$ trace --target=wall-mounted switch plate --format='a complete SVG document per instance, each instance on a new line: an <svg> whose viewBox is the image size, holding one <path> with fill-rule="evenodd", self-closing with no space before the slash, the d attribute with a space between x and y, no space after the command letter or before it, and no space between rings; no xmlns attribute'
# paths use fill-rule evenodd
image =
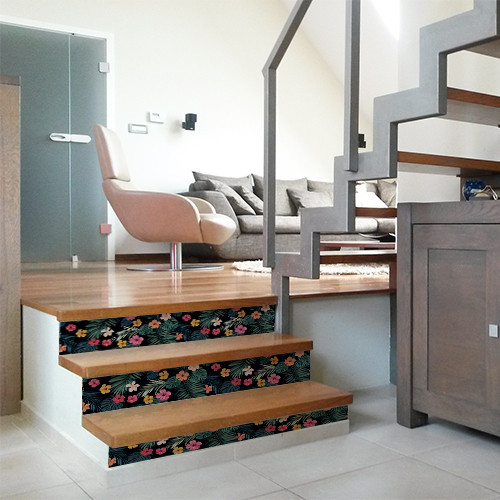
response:
<svg viewBox="0 0 500 500"><path fill-rule="evenodd" d="M147 125L139 124L128 124L128 132L130 133L143 134L148 134L148 129Z"/></svg>
<svg viewBox="0 0 500 500"><path fill-rule="evenodd" d="M495 338L499 338L499 325L494 324L490 324L489 327L489 337Z"/></svg>
<svg viewBox="0 0 500 500"><path fill-rule="evenodd" d="M165 123L166 119L166 113L164 112L149 112L149 120L150 122L159 123Z"/></svg>

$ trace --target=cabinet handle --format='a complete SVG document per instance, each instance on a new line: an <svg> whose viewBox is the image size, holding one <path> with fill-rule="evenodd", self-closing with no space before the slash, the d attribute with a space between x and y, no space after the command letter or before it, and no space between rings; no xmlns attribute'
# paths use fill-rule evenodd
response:
<svg viewBox="0 0 500 500"><path fill-rule="evenodd" d="M58 142L62 142L83 143L87 143L91 142L91 137L88 135L78 134L56 133L51 133L49 137L51 141Z"/></svg>
<svg viewBox="0 0 500 500"><path fill-rule="evenodd" d="M489 337L495 338L499 338L499 325L493 324L489 324Z"/></svg>

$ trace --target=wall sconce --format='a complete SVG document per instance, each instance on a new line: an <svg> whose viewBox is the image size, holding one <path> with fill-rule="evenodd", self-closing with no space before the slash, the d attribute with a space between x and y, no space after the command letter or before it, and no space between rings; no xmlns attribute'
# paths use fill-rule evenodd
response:
<svg viewBox="0 0 500 500"><path fill-rule="evenodd" d="M197 120L197 115L195 114L190 113L185 115L185 120L182 124L182 128L186 130L195 130L195 124Z"/></svg>

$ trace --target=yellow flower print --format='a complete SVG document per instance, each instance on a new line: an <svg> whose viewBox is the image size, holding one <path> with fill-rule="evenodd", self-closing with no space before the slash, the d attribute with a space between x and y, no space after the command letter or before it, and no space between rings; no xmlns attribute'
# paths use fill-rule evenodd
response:
<svg viewBox="0 0 500 500"><path fill-rule="evenodd" d="M178 454L183 453L184 450L183 447L175 447L173 450L173 454Z"/></svg>
<svg viewBox="0 0 500 500"><path fill-rule="evenodd" d="M111 385L109 385L103 384L99 390L103 395L109 393L111 389Z"/></svg>
<svg viewBox="0 0 500 500"><path fill-rule="evenodd" d="M165 380L168 379L169 375L168 371L166 370L159 372L159 377L161 380Z"/></svg>
<svg viewBox="0 0 500 500"><path fill-rule="evenodd" d="M137 443L136 445L132 445L128 446L129 449L133 449L138 447Z"/></svg>
<svg viewBox="0 0 500 500"><path fill-rule="evenodd" d="M225 368L221 370L221 376L224 377L225 377L229 376L230 372L230 370L226 368Z"/></svg>
<svg viewBox="0 0 500 500"><path fill-rule="evenodd" d="M257 383L258 387L262 387L265 386L265 380L261 379L259 379Z"/></svg>
<svg viewBox="0 0 500 500"><path fill-rule="evenodd" d="M80 329L76 332L76 336L79 337L85 337L87 333L87 330L81 329Z"/></svg>
<svg viewBox="0 0 500 500"><path fill-rule="evenodd" d="M228 330L225 331L225 335L228 336L232 336L233 334L233 330L228 329Z"/></svg>
<svg viewBox="0 0 500 500"><path fill-rule="evenodd" d="M246 314L244 310L240 310L238 313L238 317L243 318Z"/></svg>
<svg viewBox="0 0 500 500"><path fill-rule="evenodd" d="M294 425L292 430L298 430L302 428L301 424L296 424Z"/></svg>
<svg viewBox="0 0 500 500"><path fill-rule="evenodd" d="M152 396L149 395L144 397L144 403L147 404L151 404L153 401L153 396Z"/></svg>
<svg viewBox="0 0 500 500"><path fill-rule="evenodd" d="M119 340L117 344L119 348L122 348L126 346L127 345L127 341L125 340Z"/></svg>
<svg viewBox="0 0 500 500"><path fill-rule="evenodd" d="M191 326L195 327L198 326L199 326L200 322L198 319L193 319L191 322Z"/></svg>
<svg viewBox="0 0 500 500"><path fill-rule="evenodd" d="M263 421L257 421L259 422L254 422L255 425L262 425L263 423Z"/></svg>
<svg viewBox="0 0 500 500"><path fill-rule="evenodd" d="M271 358L271 364L275 365L277 364L279 360L278 361L278 357L275 356Z"/></svg>
<svg viewBox="0 0 500 500"><path fill-rule="evenodd" d="M140 327L142 325L142 321L139 319L135 319L137 320L134 320L132 324L133 324L134 327Z"/></svg>

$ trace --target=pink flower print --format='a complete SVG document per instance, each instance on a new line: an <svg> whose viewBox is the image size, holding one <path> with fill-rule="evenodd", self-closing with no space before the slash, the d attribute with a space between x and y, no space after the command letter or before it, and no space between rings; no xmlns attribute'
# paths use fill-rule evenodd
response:
<svg viewBox="0 0 500 500"><path fill-rule="evenodd" d="M235 312L239 311L241 308L233 308L232 311Z"/></svg>
<svg viewBox="0 0 500 500"><path fill-rule="evenodd" d="M138 335L136 334L130 339L130 343L136 346L141 344L142 343L144 339Z"/></svg>
<svg viewBox="0 0 500 500"><path fill-rule="evenodd" d="M282 425L278 427L278 431L282 432L287 430L287 425Z"/></svg>
<svg viewBox="0 0 500 500"><path fill-rule="evenodd" d="M100 331L104 334L102 335L105 337L112 335L114 332L115 331L110 328L109 327Z"/></svg>
<svg viewBox="0 0 500 500"><path fill-rule="evenodd" d="M162 455L162 454L166 453L166 447L162 447L164 448L159 448L156 450L156 454L158 455Z"/></svg>
<svg viewBox="0 0 500 500"><path fill-rule="evenodd" d="M290 356L289 358L288 356L284 362L287 366L292 367L296 360L294 358Z"/></svg>
<svg viewBox="0 0 500 500"><path fill-rule="evenodd" d="M264 312L266 312L270 310L270 306L268 305L263 305L262 307L261 305L261 310Z"/></svg>
<svg viewBox="0 0 500 500"><path fill-rule="evenodd" d="M246 377L247 376L251 376L254 370L253 367L252 369L250 365L248 367L243 369L243 371Z"/></svg>
<svg viewBox="0 0 500 500"><path fill-rule="evenodd" d="M193 372L199 369L199 365L190 365L192 366L188 366L188 370L193 371Z"/></svg>
<svg viewBox="0 0 500 500"><path fill-rule="evenodd" d="M123 402L125 400L125 396L117 394L113 399L114 402L118 404Z"/></svg>
<svg viewBox="0 0 500 500"><path fill-rule="evenodd" d="M88 383L90 386L94 388L100 385L100 381L99 380L94 378L95 379L91 379Z"/></svg>
<svg viewBox="0 0 500 500"><path fill-rule="evenodd" d="M131 382L133 383L126 384L126 388L128 388L128 391L131 392L137 391L137 389L141 386L137 383L135 382Z"/></svg>
<svg viewBox="0 0 500 500"><path fill-rule="evenodd" d="M132 396L128 396L127 401L129 403L134 403L138 400L138 396L136 395Z"/></svg>
<svg viewBox="0 0 500 500"><path fill-rule="evenodd" d="M261 317L262 313L258 311L254 311L251 315L252 318L256 320L257 320Z"/></svg>
<svg viewBox="0 0 500 500"><path fill-rule="evenodd" d="M274 373L267 378L269 379L267 379L270 384L274 385L278 383L281 377L278 375Z"/></svg>
<svg viewBox="0 0 500 500"><path fill-rule="evenodd" d="M198 441L194 440L191 441L191 442L186 445L186 449L193 451L198 449L201 447L202 443Z"/></svg>
<svg viewBox="0 0 500 500"><path fill-rule="evenodd" d="M276 426L272 425L268 425L265 430L267 431L265 432L274 432L276 428Z"/></svg>
<svg viewBox="0 0 500 500"><path fill-rule="evenodd" d="M182 316L182 319L187 322L191 320L191 315L187 314L186 314Z"/></svg>
<svg viewBox="0 0 500 500"><path fill-rule="evenodd" d="M305 354L304 351L298 351L300 352L296 352L295 355L297 357L301 357Z"/></svg>
<svg viewBox="0 0 500 500"><path fill-rule="evenodd" d="M212 334L215 336L219 335L220 334L220 330L219 328L215 328L212 330Z"/></svg>
<svg viewBox="0 0 500 500"><path fill-rule="evenodd" d="M234 330L236 334L240 335L244 334L247 329L248 328L242 325L238 325Z"/></svg>
<svg viewBox="0 0 500 500"><path fill-rule="evenodd" d="M163 314L159 317L164 321L168 321L167 320L171 319L171 314L169 313L165 314Z"/></svg>
<svg viewBox="0 0 500 500"><path fill-rule="evenodd" d="M248 386L252 384L252 379L245 379L243 383L244 383L245 386Z"/></svg>
<svg viewBox="0 0 500 500"><path fill-rule="evenodd" d="M137 316L134 316L130 317L126 317L124 318L128 321L131 321L135 319L136 317Z"/></svg>
<svg viewBox="0 0 500 500"><path fill-rule="evenodd" d="M215 371L219 371L221 367L221 365L217 363L215 363L210 367Z"/></svg>
<svg viewBox="0 0 500 500"><path fill-rule="evenodd" d="M190 373L183 371L185 370L181 370L176 376L176 378L180 381L184 381L188 378L189 374Z"/></svg>
<svg viewBox="0 0 500 500"><path fill-rule="evenodd" d="M241 385L241 379L237 378L234 378L231 382L233 386L237 386Z"/></svg>
<svg viewBox="0 0 500 500"><path fill-rule="evenodd" d="M215 325L213 326L220 326L220 325L222 322L223 321L219 318L217 318L210 321Z"/></svg>
<svg viewBox="0 0 500 500"><path fill-rule="evenodd" d="M156 398L160 401L167 401L169 398L171 394L171 392L164 389L162 389L156 394Z"/></svg>
<svg viewBox="0 0 500 500"><path fill-rule="evenodd" d="M89 340L88 344L92 346L96 346L99 345L100 341L99 339L93 339Z"/></svg>
<svg viewBox="0 0 500 500"><path fill-rule="evenodd" d="M70 324L65 327L68 332L70 332L75 331L77 327L73 324Z"/></svg>
<svg viewBox="0 0 500 500"><path fill-rule="evenodd" d="M287 416L285 417L283 417L279 419L279 422L282 423L287 421L289 417Z"/></svg>
<svg viewBox="0 0 500 500"><path fill-rule="evenodd" d="M314 427L316 425L317 421L312 419L313 418L310 418L306 420L303 425L305 426L303 427Z"/></svg>
<svg viewBox="0 0 500 500"><path fill-rule="evenodd" d="M151 448L146 448L142 450L141 450L140 454L144 456L147 456L152 454L153 453L153 449Z"/></svg>
<svg viewBox="0 0 500 500"><path fill-rule="evenodd" d="M106 347L107 347L112 344L112 340L110 339L105 339L107 340L103 340L102 345Z"/></svg>
<svg viewBox="0 0 500 500"><path fill-rule="evenodd" d="M149 327L153 329L157 329L161 324L160 322L156 320L152 320L148 325Z"/></svg>
<svg viewBox="0 0 500 500"><path fill-rule="evenodd" d="M206 327L205 327L201 329L201 333L204 335L206 335L210 333L210 329Z"/></svg>

